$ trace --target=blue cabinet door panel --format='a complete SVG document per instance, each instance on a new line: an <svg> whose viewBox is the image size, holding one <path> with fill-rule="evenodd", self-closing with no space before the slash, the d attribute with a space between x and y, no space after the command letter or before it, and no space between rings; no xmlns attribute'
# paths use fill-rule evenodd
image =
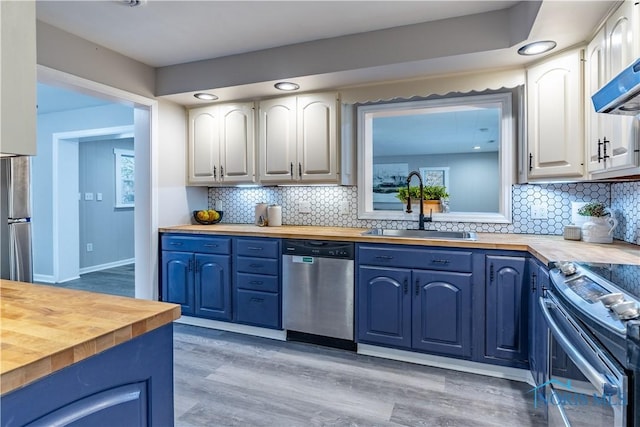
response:
<svg viewBox="0 0 640 427"><path fill-rule="evenodd" d="M236 259L236 270L239 272L261 274L278 276L279 264L279 260L277 259L242 257L238 256Z"/></svg>
<svg viewBox="0 0 640 427"><path fill-rule="evenodd" d="M182 305L181 306L182 314L194 314L193 270L194 262L192 253L162 251L163 260L162 265L162 300Z"/></svg>
<svg viewBox="0 0 640 427"><path fill-rule="evenodd" d="M231 287L229 286L230 262L230 256L218 255L196 254L195 257L196 268L195 279L196 283L195 314L204 317L220 320L231 320L232 315L231 308Z"/></svg>
<svg viewBox="0 0 640 427"><path fill-rule="evenodd" d="M279 258L280 254L279 240L273 239L258 239L238 238L236 241L236 247L235 254L239 256L268 258Z"/></svg>
<svg viewBox="0 0 640 427"><path fill-rule="evenodd" d="M472 303L472 273L462 273L423 271L413 270L413 283L414 293L412 314L413 318L413 335L412 344L413 348L421 350L465 357L471 357L471 339L472 327L471 323Z"/></svg>
<svg viewBox="0 0 640 427"><path fill-rule="evenodd" d="M236 293L236 320L241 323L278 329L281 325L280 306L279 295L274 293L254 291L238 289Z"/></svg>
<svg viewBox="0 0 640 427"><path fill-rule="evenodd" d="M236 285L238 289L254 290L259 291L270 292L279 293L279 281L277 276L261 275L257 274L237 273L236 276Z"/></svg>
<svg viewBox="0 0 640 427"><path fill-rule="evenodd" d="M409 290L411 275L410 270L361 266L359 270L358 289L358 337L360 342L368 342L408 348L411 346L411 294Z"/></svg>
<svg viewBox="0 0 640 427"><path fill-rule="evenodd" d="M486 354L491 357L524 362L528 361L527 329L528 293L525 289L525 257L499 256L487 256L487 263L486 318Z"/></svg>

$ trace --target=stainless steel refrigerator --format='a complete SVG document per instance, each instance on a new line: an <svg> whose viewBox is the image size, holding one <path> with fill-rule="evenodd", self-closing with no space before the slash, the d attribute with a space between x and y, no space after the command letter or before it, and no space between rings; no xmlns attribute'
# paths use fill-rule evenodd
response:
<svg viewBox="0 0 640 427"><path fill-rule="evenodd" d="M26 156L0 158L0 255L1 259L0 270L0 278L26 282L32 282L33 278L32 265L32 256L30 198L30 158Z"/></svg>

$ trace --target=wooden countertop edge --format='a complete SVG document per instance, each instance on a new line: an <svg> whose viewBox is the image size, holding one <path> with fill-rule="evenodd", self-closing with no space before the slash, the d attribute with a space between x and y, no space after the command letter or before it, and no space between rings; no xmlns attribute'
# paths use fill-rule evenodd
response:
<svg viewBox="0 0 640 427"><path fill-rule="evenodd" d="M179 305L172 304L172 307L146 318L75 345L69 347L51 355L46 356L27 364L4 372L0 377L0 394L4 394L20 388L59 370L116 346L172 322L181 317L181 310Z"/></svg>
<svg viewBox="0 0 640 427"><path fill-rule="evenodd" d="M159 228L159 232L175 233L282 238L295 238L348 241L362 243L402 244L409 245L523 251L529 253L546 265L556 261L572 260L590 262L640 264L640 247L626 242L616 241L612 244L597 244L565 240L560 236L520 234L486 233L477 233L479 239L475 241L427 239L415 239L381 236L364 236L360 234L367 229L355 228L312 226L259 227L252 224L227 224L221 223L213 226L201 225L182 225ZM579 249L584 255L574 253ZM561 247L570 248L563 251Z"/></svg>

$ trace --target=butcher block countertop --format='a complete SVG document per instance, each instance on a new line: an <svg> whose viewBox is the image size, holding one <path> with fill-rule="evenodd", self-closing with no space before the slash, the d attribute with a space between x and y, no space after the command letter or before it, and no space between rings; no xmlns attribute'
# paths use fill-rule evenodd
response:
<svg viewBox="0 0 640 427"><path fill-rule="evenodd" d="M184 225L160 228L159 232L173 232L199 234L227 235L284 238L331 240L378 243L403 244L429 246L528 251L546 265L551 262L569 260L602 263L640 264L640 246L617 241L612 244L596 244L579 241L564 240L562 236L490 233L477 233L478 241L470 241L427 239L381 236L361 236L366 229L356 228L303 226L260 227L248 224L229 224L220 223L212 225Z"/></svg>
<svg viewBox="0 0 640 427"><path fill-rule="evenodd" d="M180 305L129 298L5 280L0 280L1 319L0 330L1 353L0 358L0 373L1 395L9 392L75 363L167 324L180 317Z"/></svg>

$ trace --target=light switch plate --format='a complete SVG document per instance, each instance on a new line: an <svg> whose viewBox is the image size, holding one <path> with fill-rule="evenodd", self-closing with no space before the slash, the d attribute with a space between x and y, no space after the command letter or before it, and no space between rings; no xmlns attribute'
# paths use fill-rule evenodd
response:
<svg viewBox="0 0 640 427"><path fill-rule="evenodd" d="M339 214L344 215L348 215L350 212L349 206L350 206L348 201L341 201L339 204Z"/></svg>
<svg viewBox="0 0 640 427"><path fill-rule="evenodd" d="M311 206L309 201L299 201L298 204L298 212L301 213L310 213L311 211Z"/></svg>
<svg viewBox="0 0 640 427"><path fill-rule="evenodd" d="M539 204L535 204L531 206L531 218L534 219L547 219L548 217L548 207L545 205Z"/></svg>
<svg viewBox="0 0 640 427"><path fill-rule="evenodd" d="M98 201L102 201L103 197L102 193L96 193L96 200Z"/></svg>

